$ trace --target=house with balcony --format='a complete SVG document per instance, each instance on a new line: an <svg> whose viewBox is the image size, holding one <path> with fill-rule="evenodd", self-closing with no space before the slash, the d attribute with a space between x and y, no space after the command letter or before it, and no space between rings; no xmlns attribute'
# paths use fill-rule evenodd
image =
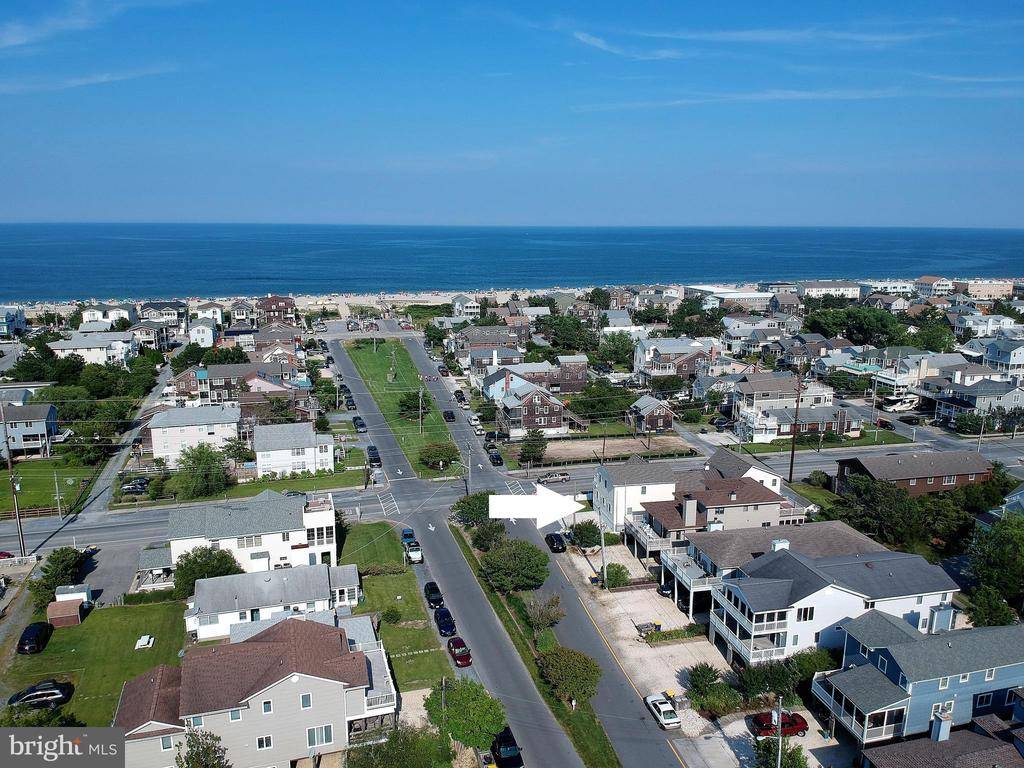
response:
<svg viewBox="0 0 1024 768"><path fill-rule="evenodd" d="M1019 382L1024 381L1024 340L1012 339L995 339L988 344L983 355L983 364L993 369L1007 374L1014 380Z"/></svg>
<svg viewBox="0 0 1024 768"><path fill-rule="evenodd" d="M222 326L224 322L225 305L212 301L199 304L196 308L196 316L201 319L204 318L213 320L216 326Z"/></svg>
<svg viewBox="0 0 1024 768"><path fill-rule="evenodd" d="M58 425L56 407L49 403L26 403L4 402L4 422L0 422L0 458L6 459L8 449L12 455L35 455L45 457L51 456L54 443L63 442L71 433L67 430L61 431Z"/></svg>
<svg viewBox="0 0 1024 768"><path fill-rule="evenodd" d="M721 586L712 587L709 639L723 648L728 661L755 664L789 657L803 650L815 648L842 648L846 637L841 623L870 611L887 614L907 624L908 632L925 632L952 627L951 597L960 589L944 571L918 555L889 551L813 558L791 550L787 539L774 539L771 552L753 560L723 578Z"/></svg>
<svg viewBox="0 0 1024 768"><path fill-rule="evenodd" d="M923 632L904 619L875 608L839 623L843 654L842 668L815 675L811 692L831 713L836 723L863 745L926 733L937 727L948 732L952 726L969 724L974 718L990 715L1004 716L1012 712L1024 679L1024 624L947 631L946 608L929 611ZM986 762L977 765L996 765Z"/></svg>
<svg viewBox="0 0 1024 768"><path fill-rule="evenodd" d="M188 306L184 301L152 301L141 304L138 315L140 319L158 322L163 322L180 333L187 333L189 321L189 313Z"/></svg>
<svg viewBox="0 0 1024 768"><path fill-rule="evenodd" d="M673 596L677 606L692 617L709 613L712 588L721 586L723 578L742 568L746 564L769 553L782 544L774 543L784 537L791 550L811 558L864 554L887 551L885 547L840 521L820 521L785 528L757 527L689 533L687 548L677 548L661 553L661 584L670 583L673 587Z"/></svg>
<svg viewBox="0 0 1024 768"><path fill-rule="evenodd" d="M171 508L168 523L168 541L145 547L140 554L135 589L142 591L172 587L174 566L183 554L198 547L210 547L230 551L245 573L272 571L308 565L336 563L338 551L335 534L335 508L331 494L288 496L267 489L252 498Z"/></svg>
<svg viewBox="0 0 1024 768"><path fill-rule="evenodd" d="M943 296L953 292L954 288L953 282L947 278L929 275L925 275L918 278L914 284L914 290L920 296L926 298Z"/></svg>
<svg viewBox="0 0 1024 768"><path fill-rule="evenodd" d="M969 485L985 482L991 478L992 464L977 451L936 451L917 453L898 453L889 455L853 457L839 459L835 481L837 493L843 491L850 476L855 474L864 475L874 480L890 482L903 489L911 496L916 496L952 490Z"/></svg>
<svg viewBox="0 0 1024 768"><path fill-rule="evenodd" d="M479 302L472 298L463 294L458 294L452 298L452 313L455 318L464 318L470 320L479 318L481 314L481 307Z"/></svg>
<svg viewBox="0 0 1024 768"><path fill-rule="evenodd" d="M973 313L962 313L957 315L954 327L955 334L959 337L966 335L977 337L997 336L1004 332L1009 331L1018 327L1017 321L1013 318L1000 315Z"/></svg>
<svg viewBox="0 0 1024 768"><path fill-rule="evenodd" d="M913 768L917 767L940 768L965 768L972 766L1007 768L1024 768L1024 731L1016 717L1014 722L1007 722L997 715L982 715L973 719L966 727L952 731L952 718L944 714L932 719L928 735L868 748L863 751L858 768Z"/></svg>
<svg viewBox="0 0 1024 768"><path fill-rule="evenodd" d="M595 473L593 492L593 507L604 527L612 531L622 531L626 523L635 514L643 514L643 503L654 501L666 501L674 499L675 481L671 468L664 464L650 462L635 454L625 462L606 463L599 465Z"/></svg>
<svg viewBox="0 0 1024 768"><path fill-rule="evenodd" d="M982 379L970 384L958 383L947 383L934 398L936 404L935 415L937 420L953 424L960 414L979 414L989 413L1000 407L1008 410L1024 406L1024 388L1014 383L989 379Z"/></svg>
<svg viewBox="0 0 1024 768"><path fill-rule="evenodd" d="M716 348L719 342L713 339L665 338L644 338L637 340L634 350L633 372L638 375L642 384L647 386L652 378L667 376L677 376L691 380L700 374L706 372L708 363L718 354Z"/></svg>
<svg viewBox="0 0 1024 768"><path fill-rule="evenodd" d="M255 310L259 326L277 323L281 323L293 325L297 322L298 315L294 298L276 295L269 295L256 299Z"/></svg>
<svg viewBox="0 0 1024 768"><path fill-rule="evenodd" d="M499 430L509 435L510 439L521 439L531 430L539 430L546 436L565 435L572 429L585 429L588 423L565 407L561 400L544 388L529 382L525 382L511 388L501 399L497 401L496 422Z"/></svg>
<svg viewBox="0 0 1024 768"><path fill-rule="evenodd" d="M84 306L82 310L82 322L90 322L105 321L113 325L116 321L124 319L134 324L138 319L138 314L135 305L129 303L117 304L109 304L102 303Z"/></svg>
<svg viewBox="0 0 1024 768"><path fill-rule="evenodd" d="M13 338L20 335L25 332L27 328L27 324L23 307L15 305L0 305L0 337L7 338Z"/></svg>
<svg viewBox="0 0 1024 768"><path fill-rule="evenodd" d="M76 354L86 362L102 365L112 364L127 367L129 362L138 354L138 341L132 332L72 333L70 337L46 344L58 358L66 358Z"/></svg>
<svg viewBox="0 0 1024 768"><path fill-rule="evenodd" d="M900 295L893 295L882 293L873 293L862 300L862 305L869 308L882 309L896 315L909 309L910 303L908 299Z"/></svg>
<svg viewBox="0 0 1024 768"><path fill-rule="evenodd" d="M170 326L160 321L142 320L128 329L136 338L139 348L145 348L154 349L161 352L166 352L170 346Z"/></svg>
<svg viewBox="0 0 1024 768"><path fill-rule="evenodd" d="M486 375L489 368L515 366L523 363L525 359L525 353L516 348L504 347L493 347L491 348L480 348L469 350L469 363L467 367L470 375L479 379Z"/></svg>
<svg viewBox="0 0 1024 768"><path fill-rule="evenodd" d="M737 435L743 442L768 443L779 437L780 416L785 421L785 412L795 410L798 398L801 412L811 413L813 409L832 407L834 389L819 381L802 381L793 373L772 372L746 374L735 386L731 409Z"/></svg>
<svg viewBox="0 0 1024 768"><path fill-rule="evenodd" d="M197 345L203 348L211 348L215 346L220 337L216 322L212 319L208 317L200 317L192 322L188 332L189 343Z"/></svg>
<svg viewBox="0 0 1024 768"><path fill-rule="evenodd" d="M218 736L230 762L235 766L302 765L340 765L350 743L373 736L375 731L382 736L396 725L397 691L389 670L386 650L377 638L368 617L337 618L337 624L294 618L278 621L239 642L189 648L179 666L161 665L127 681L122 688L112 725L125 731L125 761L134 768L163 768L174 763L175 751L184 744L188 729L203 729Z"/></svg>
<svg viewBox="0 0 1024 768"><path fill-rule="evenodd" d="M737 434L742 439L749 439L753 442L770 442L774 440L791 438L795 433L799 438L814 439L821 441L830 436L838 436L846 438L857 438L861 435L862 420L856 413L840 407L822 406L821 407L801 408L799 412L788 408L770 409L760 412L744 410L735 428Z"/></svg>
<svg viewBox="0 0 1024 768"><path fill-rule="evenodd" d="M253 449L256 454L257 477L272 475L281 477L308 472L334 471L334 436L330 433L317 433L312 422L304 422L257 425L253 428Z"/></svg>
<svg viewBox="0 0 1024 768"><path fill-rule="evenodd" d="M259 622L277 615L294 616L310 613L355 608L360 601L361 591L358 571L355 565L340 565L317 564L293 568L237 574L195 580L194 593L188 600L184 616L186 631L198 641L229 637L235 624Z"/></svg>
<svg viewBox="0 0 1024 768"><path fill-rule="evenodd" d="M853 301L859 299L861 289L859 283L841 280L824 280L820 281L803 281L797 284L797 294L802 298L813 298L818 299L828 296L845 299Z"/></svg>

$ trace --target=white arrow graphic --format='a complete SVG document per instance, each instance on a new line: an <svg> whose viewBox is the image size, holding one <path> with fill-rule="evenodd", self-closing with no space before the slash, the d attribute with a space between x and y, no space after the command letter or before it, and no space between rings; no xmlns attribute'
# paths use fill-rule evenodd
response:
<svg viewBox="0 0 1024 768"><path fill-rule="evenodd" d="M569 496L564 496L541 485L536 485L534 495L489 495L489 518L496 519L534 519L538 528L542 528L564 517L580 510L584 507Z"/></svg>

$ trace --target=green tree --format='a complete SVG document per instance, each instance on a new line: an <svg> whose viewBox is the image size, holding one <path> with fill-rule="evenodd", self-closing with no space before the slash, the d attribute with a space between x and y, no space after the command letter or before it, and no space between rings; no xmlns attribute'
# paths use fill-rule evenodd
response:
<svg viewBox="0 0 1024 768"><path fill-rule="evenodd" d="M487 581L498 591L506 594L513 591L530 590L540 587L548 577L549 559L547 554L531 543L521 539L507 539L481 557L481 572Z"/></svg>
<svg viewBox="0 0 1024 768"><path fill-rule="evenodd" d="M495 402L487 401L480 405L477 411L479 417L482 422L495 422L497 409Z"/></svg>
<svg viewBox="0 0 1024 768"><path fill-rule="evenodd" d="M601 378L587 384L582 391L571 398L570 409L582 418L594 420L613 418L620 419L637 397L635 392L625 388L612 385L607 379Z"/></svg>
<svg viewBox="0 0 1024 768"><path fill-rule="evenodd" d="M207 349L202 353L201 362L206 366L225 364L242 364L250 362L248 356L242 348L235 346L230 347L218 347Z"/></svg>
<svg viewBox="0 0 1024 768"><path fill-rule="evenodd" d="M542 677L551 687L557 697L575 707L578 702L588 700L595 695L602 671L596 661L586 654L568 647L558 646L540 654L537 660L538 667Z"/></svg>
<svg viewBox="0 0 1024 768"><path fill-rule="evenodd" d="M632 362L634 353L634 342L627 332L612 332L602 336L595 356L599 360L621 365L628 365Z"/></svg>
<svg viewBox="0 0 1024 768"><path fill-rule="evenodd" d="M601 543L601 530L597 523L591 520L585 520L572 525L569 529L573 543L579 547L585 549L597 546Z"/></svg>
<svg viewBox="0 0 1024 768"><path fill-rule="evenodd" d="M600 309L605 310L610 309L611 295L608 290L599 287L593 289L586 294L586 300Z"/></svg>
<svg viewBox="0 0 1024 768"><path fill-rule="evenodd" d="M297 417L293 410L290 402L285 397L268 397L269 409L269 414L267 421L272 424L291 423L297 422Z"/></svg>
<svg viewBox="0 0 1024 768"><path fill-rule="evenodd" d="M700 697L706 695L711 689L721 678L721 673L719 669L708 663L701 662L690 668L688 676L688 684L691 695Z"/></svg>
<svg viewBox="0 0 1024 768"><path fill-rule="evenodd" d="M85 723L72 714L64 712L61 708L36 710L23 706L8 706L0 709L0 727L5 728L21 727L26 728L55 728L84 727Z"/></svg>
<svg viewBox="0 0 1024 768"><path fill-rule="evenodd" d="M489 520L489 518L473 528L471 532L471 538L473 546L478 550L482 552L488 552L507 538L507 530L503 520Z"/></svg>
<svg viewBox="0 0 1024 768"><path fill-rule="evenodd" d="M178 498L185 500L211 496L221 492L228 486L228 477L223 464L224 456L220 451L204 443L201 443L193 447L182 450L178 463L178 473L171 479Z"/></svg>
<svg viewBox="0 0 1024 768"><path fill-rule="evenodd" d="M461 457L456 444L449 442L431 442L422 447L418 455L420 463L432 469L438 470L449 467Z"/></svg>
<svg viewBox="0 0 1024 768"><path fill-rule="evenodd" d="M902 489L887 481L877 481L862 475L852 475L847 478L839 500L835 502L828 512L830 517L841 520L860 531L876 537L884 543L898 547L921 541L926 537L926 528L920 506Z"/></svg>
<svg viewBox="0 0 1024 768"><path fill-rule="evenodd" d="M245 440L238 438L232 438L226 440L221 450L225 457L240 462L250 462L256 460L256 455Z"/></svg>
<svg viewBox="0 0 1024 768"><path fill-rule="evenodd" d="M177 354L171 357L170 365L174 374L178 375L191 366L199 364L203 359L205 353L205 349L197 344L190 343L180 349Z"/></svg>
<svg viewBox="0 0 1024 768"><path fill-rule="evenodd" d="M611 563L607 565L607 578L604 585L606 589L611 589L623 587L629 584L630 580L628 569L620 563Z"/></svg>
<svg viewBox="0 0 1024 768"><path fill-rule="evenodd" d="M598 346L598 339L597 334L585 326L579 318L568 316L549 316L543 319L543 326L548 339L553 346L566 350L583 351L597 350Z"/></svg>
<svg viewBox="0 0 1024 768"><path fill-rule="evenodd" d="M95 413L96 407L95 399L88 390L80 386L49 386L38 391L32 396L31 403L51 403L56 407L59 421L65 422L87 419Z"/></svg>
<svg viewBox="0 0 1024 768"><path fill-rule="evenodd" d="M186 732L185 743L178 745L175 757L175 768L232 768L232 763L228 760L226 748L221 744L221 737L212 731L190 728Z"/></svg>
<svg viewBox="0 0 1024 768"><path fill-rule="evenodd" d="M494 491L486 491L473 493L460 499L451 506L450 510L455 520L464 527L471 528L489 520L489 497Z"/></svg>
<svg viewBox="0 0 1024 768"><path fill-rule="evenodd" d="M535 464L542 462L547 446L547 440L542 431L538 429L529 429L521 446L520 455L519 459L520 463Z"/></svg>
<svg viewBox="0 0 1024 768"><path fill-rule="evenodd" d="M430 728L404 726L388 733L386 740L348 750L346 754L346 768L439 768L450 768L455 756L450 740L446 734L437 733Z"/></svg>
<svg viewBox="0 0 1024 768"><path fill-rule="evenodd" d="M755 757L755 768L777 768L780 745L777 738L768 738L760 741L755 741L754 747ZM782 753L782 759L781 764L782 768L808 768L808 762L801 746L797 745L791 745L788 738L784 738L781 745Z"/></svg>
<svg viewBox="0 0 1024 768"><path fill-rule="evenodd" d="M506 717L503 705L488 693L484 686L472 680L463 677L436 682L424 702L424 706L431 722L443 733L466 746L481 749L487 749L497 734L505 727Z"/></svg>
<svg viewBox="0 0 1024 768"><path fill-rule="evenodd" d="M430 323L425 326L424 332L426 341L430 346L435 347L442 346L447 336L447 332L433 324Z"/></svg>
<svg viewBox="0 0 1024 768"><path fill-rule="evenodd" d="M970 621L975 627L1002 626L1016 623L1018 619L1016 614L1009 606L998 591L991 586L983 585L974 590L970 596L971 604L967 611Z"/></svg>
<svg viewBox="0 0 1024 768"><path fill-rule="evenodd" d="M127 318L121 317L114 322L112 327L112 331L121 332L129 331L127 330L132 327L132 322Z"/></svg>
<svg viewBox="0 0 1024 768"><path fill-rule="evenodd" d="M186 599L194 593L195 580L243 573L243 570L230 550L207 547L197 547L180 556L175 566L173 596L177 599Z"/></svg>
<svg viewBox="0 0 1024 768"><path fill-rule="evenodd" d="M969 559L972 572L982 585L989 586L1014 605L1019 605L1024 591L1024 515L1010 514L997 521L990 530L979 532L969 549Z"/></svg>
<svg viewBox="0 0 1024 768"><path fill-rule="evenodd" d="M418 420L420 416L429 412L429 394L424 394L418 391L414 392L409 391L400 396L398 404L398 411L400 416L408 420Z"/></svg>
<svg viewBox="0 0 1024 768"><path fill-rule="evenodd" d="M543 600L531 594L526 597L524 601L525 608L529 623L535 639L545 630L553 627L565 617L565 612L560 605L560 598L559 594L553 594Z"/></svg>
<svg viewBox="0 0 1024 768"><path fill-rule="evenodd" d="M84 561L84 555L78 550L72 547L65 546L54 549L48 556L40 571L39 577L28 582L34 608L38 611L45 610L46 606L54 600L55 589L60 586L69 585L78 583L81 568Z"/></svg>

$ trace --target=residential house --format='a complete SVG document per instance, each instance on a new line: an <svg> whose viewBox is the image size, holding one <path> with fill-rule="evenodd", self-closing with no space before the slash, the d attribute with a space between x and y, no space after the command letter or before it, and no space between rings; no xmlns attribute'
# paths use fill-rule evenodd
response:
<svg viewBox="0 0 1024 768"><path fill-rule="evenodd" d="M735 386L731 407L737 435L745 442L771 442L777 434L780 412L789 409L795 409L799 398L800 410L831 406L834 392L831 387L817 381L804 382L792 373L771 372L766 374L746 374Z"/></svg>
<svg viewBox="0 0 1024 768"><path fill-rule="evenodd" d="M604 528L614 531L622 531L627 521L637 513L643 513L643 504L647 502L672 500L675 490L675 479L670 468L664 464L655 464L635 455L625 462L600 464L595 473L593 492L593 508Z"/></svg>
<svg viewBox="0 0 1024 768"><path fill-rule="evenodd" d="M936 407L935 414L937 420L953 425L960 414L980 414L992 412L997 408L1013 409L1024 406L1024 388L1008 381L1000 381L989 379L982 379L971 384L959 383L949 383L942 388L940 394L935 397Z"/></svg>
<svg viewBox="0 0 1024 768"><path fill-rule="evenodd" d="M837 556L884 552L886 548L840 521L806 522L780 530L774 527L756 527L688 533L686 548L675 548L660 552L661 584L671 583L675 604L691 618L711 612L711 589L721 587L723 578L742 568L746 564L782 546L782 536L791 550L812 559Z"/></svg>
<svg viewBox="0 0 1024 768"><path fill-rule="evenodd" d="M892 294L896 295L909 296L916 292L915 281L903 279L879 279L875 280L866 280L859 283L862 296L867 296L873 293Z"/></svg>
<svg viewBox="0 0 1024 768"><path fill-rule="evenodd" d="M794 315L800 315L803 311L803 306L802 301L798 295L791 293L775 293L769 301L769 309L773 312Z"/></svg>
<svg viewBox="0 0 1024 768"><path fill-rule="evenodd" d="M83 322L108 321L111 325L122 319L134 324L138 319L138 314L135 306L129 303L119 304L107 304L102 303L85 306L82 310L82 316Z"/></svg>
<svg viewBox="0 0 1024 768"><path fill-rule="evenodd" d="M841 492L851 475L863 475L877 481L888 481L907 491L911 497L952 490L969 485L985 482L991 478L992 464L978 452L965 450L915 453L900 453L882 456L866 456L837 459L836 489Z"/></svg>
<svg viewBox="0 0 1024 768"><path fill-rule="evenodd" d="M86 362L102 365L113 364L127 368L129 362L138 354L138 341L132 332L106 332L82 334L74 331L69 338L48 343L47 345L58 358L66 358L76 354Z"/></svg>
<svg viewBox="0 0 1024 768"><path fill-rule="evenodd" d="M529 319L530 323L534 324L541 318L551 316L552 312L550 307L546 305L533 307L534 306L529 306L523 307L520 311L521 315Z"/></svg>
<svg viewBox="0 0 1024 768"><path fill-rule="evenodd" d="M943 277L928 275L919 277L914 284L915 292L923 298L942 296L953 292L954 288L952 281Z"/></svg>
<svg viewBox="0 0 1024 768"><path fill-rule="evenodd" d="M836 723L862 744L932 732L938 740L955 725L968 724L975 716L1008 714L1013 710L1020 687L1024 684L1024 624L945 631L944 619L923 633L910 623L876 608L838 624L843 636L843 657L841 669L815 674L811 693L834 715ZM961 765L994 766L985 755L982 762ZM925 620L930 621L937 611L931 611Z"/></svg>
<svg viewBox="0 0 1024 768"><path fill-rule="evenodd" d="M23 334L27 328L27 324L23 307L11 305L0 306L0 337L11 338Z"/></svg>
<svg viewBox="0 0 1024 768"><path fill-rule="evenodd" d="M525 359L525 353L516 348L502 347L495 347L491 348L484 348L470 349L468 358L469 362L467 367L471 375L479 378L485 376L489 368L513 366L523 363Z"/></svg>
<svg viewBox="0 0 1024 768"><path fill-rule="evenodd" d="M770 292L775 294L784 293L795 295L798 287L798 283L793 281L785 281L775 280L773 281L762 281L757 284L757 289L760 291Z"/></svg>
<svg viewBox="0 0 1024 768"><path fill-rule="evenodd" d="M274 323L296 324L298 317L295 300L289 297L274 295L257 298L255 308L259 325L263 326Z"/></svg>
<svg viewBox="0 0 1024 768"><path fill-rule="evenodd" d="M62 442L68 433L62 435L57 420L57 409L50 403L26 403L11 402L4 400L4 420L0 420L0 458L7 459L7 450L10 454L51 456L54 442Z"/></svg>
<svg viewBox="0 0 1024 768"><path fill-rule="evenodd" d="M237 402L240 393L248 389L259 388L258 383L250 380L257 378L274 384L289 381L298 374L295 369L285 366L271 366L251 362L247 363L221 364L192 366L176 376L171 380L181 398L196 398L205 403Z"/></svg>
<svg viewBox="0 0 1024 768"><path fill-rule="evenodd" d="M1015 319L1001 315L988 315L963 313L956 316L954 331L958 337L967 334L977 337L994 336L1000 335L1005 331L1015 329L1018 325Z"/></svg>
<svg viewBox="0 0 1024 768"><path fill-rule="evenodd" d="M683 294L685 298L693 298L714 299L713 306L734 305L747 310L761 312L767 311L770 303L775 294L767 291L748 291L734 287L706 284L697 284L683 286Z"/></svg>
<svg viewBox="0 0 1024 768"><path fill-rule="evenodd" d="M196 313L199 319L208 319L213 320L216 326L222 326L224 323L224 315L225 309L222 304L215 302L205 302L200 304L196 308Z"/></svg>
<svg viewBox="0 0 1024 768"><path fill-rule="evenodd" d="M919 555L890 551L810 557L791 550L786 538L773 539L770 552L753 559L723 578L721 585L712 587L709 639L714 644L724 643L727 662L738 658L745 664L755 664L787 658L806 649L843 647L846 639L842 623L868 613L890 617L906 626L906 634L951 628L953 617L951 599L959 588L940 566L930 564Z"/></svg>
<svg viewBox="0 0 1024 768"><path fill-rule="evenodd" d="M463 294L458 294L452 298L453 316L458 318L475 319L480 317L481 313L481 308L479 302L472 298Z"/></svg>
<svg viewBox="0 0 1024 768"><path fill-rule="evenodd" d="M361 594L358 570L355 565L314 564L297 567L196 579L193 595L188 599L184 617L186 631L198 641L229 637L234 624L263 621L277 614L293 615L334 610L338 608L354 609L359 603Z"/></svg>
<svg viewBox="0 0 1024 768"><path fill-rule="evenodd" d="M996 714L976 716L964 729L952 730L952 716L941 715L930 720L929 735L868 748L863 751L859 768L960 768L998 766L998 768L1024 768L1024 732L1017 721L1011 724L1004 721Z"/></svg>
<svg viewBox="0 0 1024 768"><path fill-rule="evenodd" d="M1014 380L1019 382L1024 380L1024 340L997 339L988 344L983 355L983 363L989 367L1007 374Z"/></svg>
<svg viewBox="0 0 1024 768"><path fill-rule="evenodd" d="M189 342L204 348L211 348L215 346L218 339L219 335L215 321L206 317L202 317L194 320L188 332L189 338Z"/></svg>
<svg viewBox="0 0 1024 768"><path fill-rule="evenodd" d="M497 403L496 421L499 431L509 435L510 439L524 438L529 430L540 430L546 437L567 434L571 428L585 428L586 423L566 408L560 400L549 391L535 384L526 382L512 388Z"/></svg>
<svg viewBox="0 0 1024 768"><path fill-rule="evenodd" d="M844 408L831 406L800 408L799 415L794 408L767 409L759 413L750 410L745 411L742 423L737 422L737 435L756 435L754 442L772 442L773 440L791 438L795 432L800 438L817 439L820 446L827 437L834 435L850 439L860 437L863 421L856 412Z"/></svg>
<svg viewBox="0 0 1024 768"><path fill-rule="evenodd" d="M953 287L955 291L967 294L974 298L991 300L998 299L1009 299L1013 293L1013 281L1007 280L971 279L973 280L953 280Z"/></svg>
<svg viewBox="0 0 1024 768"><path fill-rule="evenodd" d="M246 300L240 300L232 303L229 308L232 325L246 325L255 326L258 321L258 314L254 304Z"/></svg>
<svg viewBox="0 0 1024 768"><path fill-rule="evenodd" d="M597 306L589 302L583 301L575 301L564 311L566 315L577 318L587 327L596 329L599 325L602 312Z"/></svg>
<svg viewBox="0 0 1024 768"><path fill-rule="evenodd" d="M649 395L644 395L630 405L625 417L626 423L639 433L661 432L672 429L674 414L668 402L656 398Z"/></svg>
<svg viewBox="0 0 1024 768"><path fill-rule="evenodd" d="M243 322L233 324L224 329L221 335L221 345L227 347L237 347L248 353L256 351L256 328Z"/></svg>
<svg viewBox="0 0 1024 768"><path fill-rule="evenodd" d="M605 328L616 328L623 329L633 327L633 321L629 312L627 309L608 309L601 312L604 322Z"/></svg>
<svg viewBox="0 0 1024 768"><path fill-rule="evenodd" d="M528 326L475 326L471 325L464 328L445 340L446 350L459 358L468 360L469 352L474 349L487 349L497 347L510 347L525 348L525 342L529 335Z"/></svg>
<svg viewBox="0 0 1024 768"><path fill-rule="evenodd" d="M860 284L854 282L839 280L825 280L823 281L803 281L797 284L797 295L804 299L809 298L819 299L828 296L857 301L860 297Z"/></svg>
<svg viewBox="0 0 1024 768"><path fill-rule="evenodd" d="M103 320L80 323L77 329L78 333L84 334L89 333L109 332L113 326L109 321Z"/></svg>
<svg viewBox="0 0 1024 768"><path fill-rule="evenodd" d="M228 441L239 438L239 425L241 414L238 406L219 404L182 408L174 408L160 412L153 416L148 426L154 459L162 459L170 469L177 467L182 451L204 444L220 450Z"/></svg>
<svg viewBox="0 0 1024 768"><path fill-rule="evenodd" d="M895 295L880 293L872 293L863 300L863 306L878 309L883 309L894 315L897 315L908 310L911 304L908 299L901 295Z"/></svg>
<svg viewBox="0 0 1024 768"><path fill-rule="evenodd" d="M163 323L174 329L179 333L187 333L189 322L189 312L188 305L182 301L151 301L141 304L139 311L139 316L142 320L146 320Z"/></svg>
<svg viewBox="0 0 1024 768"><path fill-rule="evenodd" d="M386 653L365 617L352 617L335 625L293 618L278 621L242 642L192 647L183 656L180 666L162 665L129 680L123 686L112 724L125 732L124 759L133 768L163 768L174 763L175 750L183 746L189 727L215 733L231 764L238 766L295 765L341 765L351 738L378 728L382 735L395 726L397 696ZM354 644L347 627L355 623L363 625L373 639Z"/></svg>
<svg viewBox="0 0 1024 768"><path fill-rule="evenodd" d="M575 294L565 292L555 291L546 294L546 298L553 301L555 311L560 314L567 314L569 310L572 306L580 301Z"/></svg>
<svg viewBox="0 0 1024 768"><path fill-rule="evenodd" d="M312 422L299 422L264 425L256 425L253 429L253 449L256 453L258 478L273 475L284 477L297 473L327 471L334 471L334 436L329 433L316 433Z"/></svg>
<svg viewBox="0 0 1024 768"><path fill-rule="evenodd" d="M717 355L717 342L709 339L671 338L651 338L637 340L634 347L633 372L639 376L642 385L646 385L654 378L664 376L678 376L690 380L705 372L707 367Z"/></svg>
<svg viewBox="0 0 1024 768"><path fill-rule="evenodd" d="M170 346L170 327L161 321L142 320L128 329L135 337L139 348L146 348L166 352Z"/></svg>
<svg viewBox="0 0 1024 768"><path fill-rule="evenodd" d="M927 378L941 375L944 368L967 363L966 358L959 353L937 353L926 352L919 354L898 358L896 366L891 368L885 367L871 378L881 387L886 387L899 394L918 386Z"/></svg>
<svg viewBox="0 0 1024 768"><path fill-rule="evenodd" d="M616 287L609 289L610 298L609 307L610 310L629 310L635 308L636 293L631 289L623 287Z"/></svg>

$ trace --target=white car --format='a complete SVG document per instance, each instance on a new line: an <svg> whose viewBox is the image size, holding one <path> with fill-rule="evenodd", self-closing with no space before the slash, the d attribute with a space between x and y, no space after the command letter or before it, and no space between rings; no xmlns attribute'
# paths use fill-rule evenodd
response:
<svg viewBox="0 0 1024 768"><path fill-rule="evenodd" d="M472 412L467 418L469 425L476 426L480 425L480 420L478 415Z"/></svg>
<svg viewBox="0 0 1024 768"><path fill-rule="evenodd" d="M419 564L423 562L423 555L422 550L418 542L414 541L410 541L405 544L405 554L408 562L412 564Z"/></svg>
<svg viewBox="0 0 1024 768"><path fill-rule="evenodd" d="M675 709L664 694L653 694L645 697L645 703L655 718L661 728L667 730L681 727L681 722Z"/></svg>

